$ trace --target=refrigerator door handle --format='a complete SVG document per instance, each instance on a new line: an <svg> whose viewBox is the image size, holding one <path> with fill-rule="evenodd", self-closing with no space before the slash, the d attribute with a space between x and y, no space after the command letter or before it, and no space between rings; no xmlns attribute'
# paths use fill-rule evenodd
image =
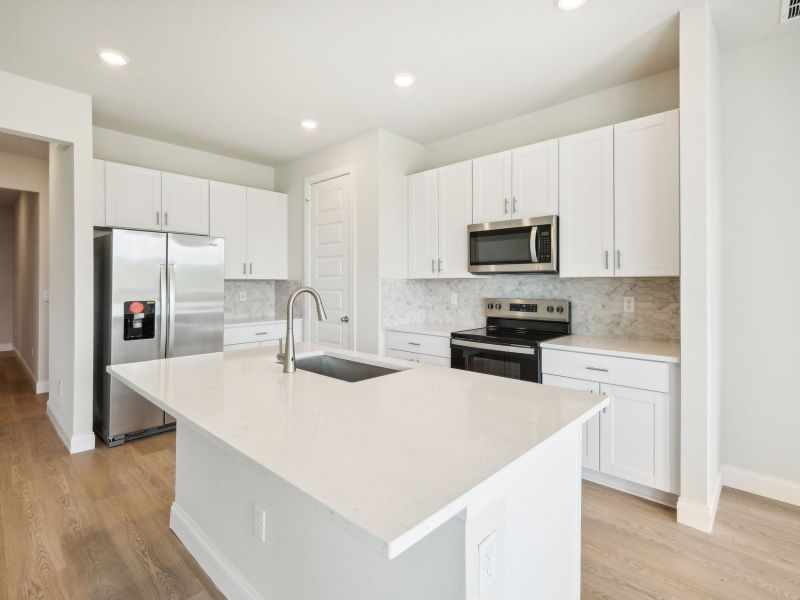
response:
<svg viewBox="0 0 800 600"><path fill-rule="evenodd" d="M159 347L159 358L166 358L166 349L168 329L168 315L171 312L168 307L168 302L167 295L168 291L167 276L167 264L160 264L160 271L159 293L160 297L160 324Z"/></svg>
<svg viewBox="0 0 800 600"><path fill-rule="evenodd" d="M176 293L175 288L175 264L168 264L168 285L169 303L168 310L169 314L168 321L168 331L167 338L166 357L172 356L174 347L175 327L175 297Z"/></svg>

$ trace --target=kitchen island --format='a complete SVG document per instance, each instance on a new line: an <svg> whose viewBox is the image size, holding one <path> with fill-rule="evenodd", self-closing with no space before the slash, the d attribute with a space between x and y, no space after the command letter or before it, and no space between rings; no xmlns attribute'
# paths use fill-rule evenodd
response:
<svg viewBox="0 0 800 600"><path fill-rule="evenodd" d="M176 492L169 525L226 597L305 600L510 599L523 598L578 599L580 594L580 526L581 424L608 405L606 397L497 377L412 363L368 354L298 345L298 372L285 375L270 348L109 366L109 373L177 418ZM353 383L302 370L301 357L321 354L396 370L391 374Z"/></svg>

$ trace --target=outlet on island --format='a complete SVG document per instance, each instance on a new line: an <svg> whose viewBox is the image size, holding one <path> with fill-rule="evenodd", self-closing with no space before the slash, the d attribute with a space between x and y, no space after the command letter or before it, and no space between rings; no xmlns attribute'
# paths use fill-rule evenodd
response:
<svg viewBox="0 0 800 600"><path fill-rule="evenodd" d="M623 297L623 313L635 313L635 297Z"/></svg>

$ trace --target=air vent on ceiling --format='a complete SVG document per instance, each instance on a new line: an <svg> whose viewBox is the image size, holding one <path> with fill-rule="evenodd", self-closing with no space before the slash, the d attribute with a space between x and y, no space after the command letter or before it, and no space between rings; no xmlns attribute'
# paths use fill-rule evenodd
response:
<svg viewBox="0 0 800 600"><path fill-rule="evenodd" d="M800 0L782 0L781 18L781 22L784 23L790 20L800 17Z"/></svg>

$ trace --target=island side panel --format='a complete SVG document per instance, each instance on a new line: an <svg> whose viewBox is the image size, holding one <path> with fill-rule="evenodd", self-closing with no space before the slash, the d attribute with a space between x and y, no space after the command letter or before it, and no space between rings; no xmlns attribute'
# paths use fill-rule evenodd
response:
<svg viewBox="0 0 800 600"><path fill-rule="evenodd" d="M171 519L171 527L198 562L228 598L283 600L376 600L465 600L465 522L459 517L452 519L392 561L364 540L362 532L349 531L346 523L317 502L221 443L211 440L189 423L185 425L179 419L176 455L176 496ZM266 540L262 543L254 529L254 508L256 504L266 510Z"/></svg>

